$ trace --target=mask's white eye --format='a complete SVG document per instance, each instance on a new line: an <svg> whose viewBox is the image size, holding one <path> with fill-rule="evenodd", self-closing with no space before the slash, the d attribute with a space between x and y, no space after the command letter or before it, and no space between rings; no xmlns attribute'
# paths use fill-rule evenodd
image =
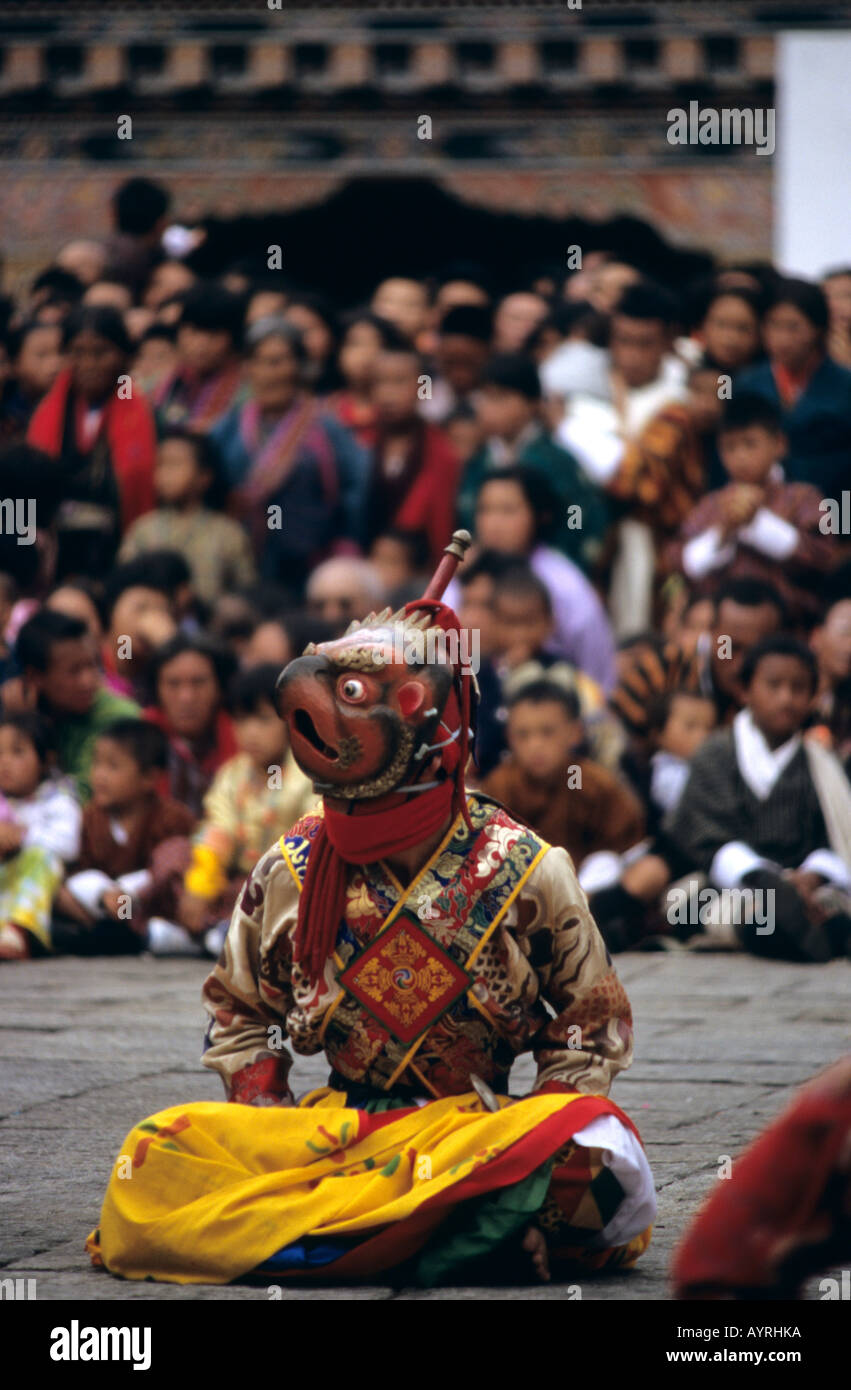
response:
<svg viewBox="0 0 851 1390"><path fill-rule="evenodd" d="M340 688L340 692L343 698L350 702L358 702L362 700L366 693L364 685L360 680L353 678L348 678L342 684Z"/></svg>

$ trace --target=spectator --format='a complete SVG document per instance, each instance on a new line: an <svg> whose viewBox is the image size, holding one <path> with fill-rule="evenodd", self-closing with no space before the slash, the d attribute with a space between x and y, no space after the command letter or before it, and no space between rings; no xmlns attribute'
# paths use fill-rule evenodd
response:
<svg viewBox="0 0 851 1390"><path fill-rule="evenodd" d="M612 318L610 341L610 399L605 401L589 393L573 395L555 438L574 456L592 481L604 488L616 478L629 444L637 440L652 418L668 404L686 399L685 366L672 353L676 309L671 296L651 283L638 283L626 289L618 302ZM616 632L622 637L647 626L651 618L650 603L656 562L652 531L646 524L627 514L620 523L610 586L610 607Z"/></svg>
<svg viewBox="0 0 851 1390"><path fill-rule="evenodd" d="M528 338L543 321L549 312L549 304L543 296L534 293L519 292L506 295L496 306L493 325L493 350L499 354L510 354L520 352L524 347Z"/></svg>
<svg viewBox="0 0 851 1390"><path fill-rule="evenodd" d="M18 632L15 648L17 663L22 674L25 697L49 722L53 730L60 771L74 779L81 799L85 801L90 796L89 773L96 738L119 718L138 715L138 706L105 687L98 665L95 644L84 622L44 608L27 621Z"/></svg>
<svg viewBox="0 0 851 1390"><path fill-rule="evenodd" d="M588 573L600 557L608 519L606 509L598 490L590 484L572 456L549 438L540 419L541 386L532 360L519 353L493 357L484 373L476 411L484 439L483 447L467 465L462 477L458 503L459 523L471 527L475 498L483 479L511 466L534 469L545 476L559 501L556 515L563 519L553 527L552 539L561 551Z"/></svg>
<svg viewBox="0 0 851 1390"><path fill-rule="evenodd" d="M373 469L366 510L368 542L390 527L420 533L427 538L433 564L437 564L453 528L459 471L459 463L444 431L422 419L418 412L422 376L420 359L414 349L402 347L380 351L376 362L372 395L377 423Z"/></svg>
<svg viewBox="0 0 851 1390"><path fill-rule="evenodd" d="M782 427L789 443L786 465L788 480L809 482L823 494L835 496L848 476L848 461L851 456L851 371L833 361L827 354L829 312L826 296L818 286L802 280L791 279L781 282L765 317L763 332L768 362L742 372L736 381L736 391L760 393L780 410Z"/></svg>
<svg viewBox="0 0 851 1390"><path fill-rule="evenodd" d="M83 285L88 287L103 277L106 264L106 250L103 244L95 240L82 238L73 240L65 244L56 255L55 264L62 269L74 275Z"/></svg>
<svg viewBox="0 0 851 1390"><path fill-rule="evenodd" d="M153 476L156 442L153 416L143 397L134 393L129 371L130 344L119 314L112 308L86 307L72 313L63 327L62 341L71 365L61 372L33 415L26 440L55 459L63 498L56 520L58 550L56 565L56 580L72 574L100 576L116 554L122 529L154 506Z"/></svg>
<svg viewBox="0 0 851 1390"><path fill-rule="evenodd" d="M370 549L369 560L377 573L385 591L390 596L388 600L394 607L420 596L428 581L429 565L429 551L426 538L422 532L395 528L391 528L376 536Z"/></svg>
<svg viewBox="0 0 851 1390"><path fill-rule="evenodd" d="M314 294L298 294L289 296L287 304L281 316L299 332L306 352L304 375L305 382L317 395L322 396L337 389L341 383L336 361L339 333L336 317L329 304L322 296Z"/></svg>
<svg viewBox="0 0 851 1390"><path fill-rule="evenodd" d="M221 451L226 473L234 492L232 507L250 528L263 577L301 589L307 571L345 539L353 547L361 534L367 458L347 430L325 413L305 382L306 352L299 332L287 321L274 319L257 322L247 333L250 398L229 412L211 436Z"/></svg>
<svg viewBox="0 0 851 1390"><path fill-rule="evenodd" d="M281 668L277 665L260 665L236 675L229 688L228 704L239 752L221 767L204 799L203 819L194 839L191 862L186 874L179 919L196 936L230 914L237 891L276 835L286 832L317 800L311 784L295 763L289 748L287 731L274 706L274 688Z"/></svg>
<svg viewBox="0 0 851 1390"><path fill-rule="evenodd" d="M489 356L492 330L492 314L488 307L477 305L461 305L446 312L438 327L435 354L436 374L432 380L431 397L424 399L421 405L421 412L426 419L441 424L462 405L470 403L472 395L480 384L483 371Z"/></svg>
<svg viewBox="0 0 851 1390"><path fill-rule="evenodd" d="M653 415L671 401L685 399L685 368L671 353L676 312L672 297L654 285L643 282L625 290L613 313L610 341L610 401L576 393L556 434L559 441L578 459L592 480L601 485L614 476L628 442L636 437Z"/></svg>
<svg viewBox="0 0 851 1390"><path fill-rule="evenodd" d="M156 259L170 202L170 196L163 186L148 179L137 177L126 181L117 188L112 200L114 231L105 239L106 262L103 273L130 286L135 295L142 287Z"/></svg>
<svg viewBox="0 0 851 1390"><path fill-rule="evenodd" d="M477 497L475 515L475 535L479 546L528 561L532 569L549 591L555 622L549 649L586 672L608 690L614 677L614 647L605 611L595 591L577 566L545 542L551 531L556 502L546 480L535 470L511 467L483 481Z"/></svg>
<svg viewBox="0 0 851 1390"><path fill-rule="evenodd" d="M827 346L830 358L840 366L851 368L851 265L828 271L822 278L822 286L829 305L829 325Z"/></svg>
<svg viewBox="0 0 851 1390"><path fill-rule="evenodd" d="M761 299L757 292L743 288L716 286L710 293L695 337L702 349L704 360L719 372L733 375L751 365L761 354Z"/></svg>
<svg viewBox="0 0 851 1390"><path fill-rule="evenodd" d="M45 599L44 608L83 621L99 651L104 639L104 615L102 598L100 587L94 581L78 578L57 586Z"/></svg>
<svg viewBox="0 0 851 1390"><path fill-rule="evenodd" d="M163 257L153 268L141 298L142 306L157 311L168 301L192 289L198 282L198 278L194 271L182 261Z"/></svg>
<svg viewBox="0 0 851 1390"><path fill-rule="evenodd" d="M740 945L754 954L783 959L821 961L845 954L851 932L851 788L833 754L801 736L817 684L816 660L807 647L784 635L757 644L746 656L741 675L747 701L730 728L710 738L695 756L687 786L665 827L670 839L717 888L746 888L769 894L770 920L759 921L759 912L734 925Z"/></svg>
<svg viewBox="0 0 851 1390"><path fill-rule="evenodd" d="M233 725L224 708L223 695L235 666L232 655L205 638L178 634L155 652L151 672L156 702L145 710L145 716L165 732L169 745L167 773L159 780L162 791L187 807L196 818L201 815L203 799L216 772L237 750Z"/></svg>
<svg viewBox="0 0 851 1390"><path fill-rule="evenodd" d="M154 397L166 378L175 372L178 366L179 358L176 343L176 329L165 324L153 322L141 335L137 342L132 365L133 376L146 396Z"/></svg>
<svg viewBox="0 0 851 1390"><path fill-rule="evenodd" d="M708 590L727 577L757 578L774 585L784 601L793 624L819 615L820 603L816 587L822 577L836 567L840 555L835 538L821 531L822 514L819 493L807 483L786 483L781 462L787 449L778 411L766 398L741 392L728 403L719 432L721 458L729 480L726 486L705 496L685 520L678 540L669 550L668 561L672 568L681 569L692 583L702 582Z"/></svg>
<svg viewBox="0 0 851 1390"><path fill-rule="evenodd" d="M566 849L578 869L588 854L605 850L620 851L629 849L641 839L644 829L643 809L634 794L609 771L581 753L584 735L577 696L554 681L539 680L521 687L509 701L507 741L511 754L483 781L483 790L507 805L549 843Z"/></svg>
<svg viewBox="0 0 851 1390"><path fill-rule="evenodd" d="M182 425L194 431L204 433L212 429L245 398L247 392L242 377L241 348L243 305L241 299L219 286L198 284L182 294L177 333L179 365L158 387L153 398L161 428Z"/></svg>
<svg viewBox="0 0 851 1390"><path fill-rule="evenodd" d="M606 491L614 500L615 506L652 531L655 548L671 540L705 492L708 477L724 475L715 461L715 435L724 406L718 398L718 370L700 361L689 371L687 399L672 401L655 414L626 449L616 471L606 485ZM649 597L642 609L649 617L651 609Z"/></svg>
<svg viewBox="0 0 851 1390"><path fill-rule="evenodd" d="M177 633L177 602L172 590L169 576L163 574L149 556L126 562L113 571L105 590L106 636L101 648L102 663L108 688L143 703L149 695L149 671L154 652Z"/></svg>
<svg viewBox="0 0 851 1390"><path fill-rule="evenodd" d="M62 332L60 325L31 321L9 336L8 346L12 375L0 397L0 436L4 441L15 442L23 440L37 406L54 384L62 366L61 346Z"/></svg>
<svg viewBox="0 0 851 1390"><path fill-rule="evenodd" d="M79 849L81 812L70 782L55 775L55 748L50 725L36 713L0 715L0 960L19 960L51 951L50 922L53 900L62 879L65 863L75 858Z"/></svg>
<svg viewBox="0 0 851 1390"><path fill-rule="evenodd" d="M419 280L402 277L390 277L378 285L372 297L371 308L374 314L392 324L405 340L419 351L419 337L427 330L429 314L429 298L425 285Z"/></svg>
<svg viewBox="0 0 851 1390"><path fill-rule="evenodd" d="M306 593L308 613L334 626L336 636L340 634L352 619L362 617L371 611L380 611L386 604L386 595L376 568L367 561L353 557L339 557L325 562L314 569L308 581Z"/></svg>
<svg viewBox="0 0 851 1390"><path fill-rule="evenodd" d="M688 647L660 642L653 636L630 647L619 664L618 681L610 699L614 709L627 728L634 745L643 746L647 736L651 702L682 685L704 692L715 701L720 724L730 722L745 698L740 674L747 651L753 646L782 629L788 619L785 607L772 585L753 579L726 580L716 593L711 629L699 634L691 656Z"/></svg>
<svg viewBox="0 0 851 1390"><path fill-rule="evenodd" d="M240 654L240 667L245 670L265 665L274 665L278 672L292 659L300 654L294 647L284 622L277 619L266 619L259 622L249 636Z"/></svg>
<svg viewBox="0 0 851 1390"><path fill-rule="evenodd" d="M92 799L83 812L82 840L74 871L58 893L52 933L56 951L85 955L137 954L147 946L149 919L154 913L174 911L176 875L169 861L176 851L180 863L188 857L188 837L194 827L194 818L186 807L158 793L157 786L167 761L167 743L162 731L142 719L120 720L97 739L92 766Z"/></svg>
<svg viewBox="0 0 851 1390"><path fill-rule="evenodd" d="M377 434L377 415L373 395L376 364L382 351L403 346L407 341L390 322L369 311L361 311L350 316L345 322L338 357L339 370L343 381L342 387L330 395L326 402L327 409L350 431L364 448L370 449L374 446Z"/></svg>
<svg viewBox="0 0 851 1390"><path fill-rule="evenodd" d="M133 524L122 542L119 559L127 561L152 550L167 549L180 552L190 565L194 591L203 602L212 604L223 590L251 586L257 576L248 536L238 522L212 509L210 502L219 485L219 462L213 445L206 439L185 429L173 429L166 432L158 445L155 484L159 507Z"/></svg>
<svg viewBox="0 0 851 1390"><path fill-rule="evenodd" d="M841 597L829 606L822 620L810 633L810 645L817 659L819 671L819 686L816 703L817 731L848 768L851 751L851 597Z"/></svg>

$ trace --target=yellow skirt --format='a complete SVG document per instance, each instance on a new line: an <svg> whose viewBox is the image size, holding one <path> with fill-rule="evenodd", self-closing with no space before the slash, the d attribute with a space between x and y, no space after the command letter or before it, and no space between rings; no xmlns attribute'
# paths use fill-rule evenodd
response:
<svg viewBox="0 0 851 1390"><path fill-rule="evenodd" d="M265 1266L282 1252L298 1249L301 1265L285 1258L277 1267L285 1273L305 1272L303 1241L317 1258L307 1272L342 1279L376 1275L417 1253L460 1203L522 1183L560 1152L576 1133L600 1117L614 1116L635 1134L631 1121L607 1098L575 1094L541 1094L514 1101L502 1097L499 1112L485 1112L475 1092L436 1100L419 1107L374 1114L346 1107L342 1094L325 1089L307 1095L297 1107L283 1108L207 1102L172 1107L133 1128L124 1143L107 1188L98 1229L89 1236L86 1246L94 1263L124 1278L224 1284Z"/></svg>

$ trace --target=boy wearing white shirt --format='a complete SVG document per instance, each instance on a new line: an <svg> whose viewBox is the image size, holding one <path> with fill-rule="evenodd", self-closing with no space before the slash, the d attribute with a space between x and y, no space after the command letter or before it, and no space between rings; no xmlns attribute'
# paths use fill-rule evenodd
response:
<svg viewBox="0 0 851 1390"><path fill-rule="evenodd" d="M741 920L734 925L740 944L752 953L781 959L819 961L846 954L851 940L851 787L838 760L818 744L802 737L817 685L816 663L808 648L791 637L778 634L756 645L746 656L741 675L748 701L728 729L710 737L696 754L683 796L664 824L665 833L693 868L707 874L716 889L760 889L771 909L766 922Z"/></svg>
<svg viewBox="0 0 851 1390"><path fill-rule="evenodd" d="M667 557L671 568L683 572L692 583L714 587L730 577L752 577L770 582L779 590L794 623L820 612L819 577L831 570L839 559L836 538L819 530L822 517L820 492L807 483L786 483L781 462L787 448L776 407L760 396L739 394L728 403L719 432L719 454L731 482L704 497L687 518Z"/></svg>

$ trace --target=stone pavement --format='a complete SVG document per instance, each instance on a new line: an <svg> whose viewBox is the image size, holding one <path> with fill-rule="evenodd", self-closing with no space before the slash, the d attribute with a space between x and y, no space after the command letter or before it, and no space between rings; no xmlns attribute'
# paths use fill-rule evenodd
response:
<svg viewBox="0 0 851 1390"><path fill-rule="evenodd" d="M198 995L206 965L190 960L62 960L0 966L0 1277L36 1278L38 1299L267 1299L266 1287L192 1287L114 1280L90 1269L82 1244L96 1220L111 1165L132 1123L175 1102L221 1098L219 1079L198 1064L204 1018ZM723 1155L734 1156L788 1101L792 1088L848 1049L849 966L842 961L819 967L762 962L742 955L623 955L616 961L632 1000L636 1024L636 1062L615 1084L612 1097L633 1117L642 1133L659 1190L659 1214L653 1244L632 1273L583 1280L581 1299L666 1299L670 1254L704 1194L713 1185ZM286 1284L283 1298L510 1299L566 1299L566 1286L430 1290L296 1288ZM297 1059L294 1075L297 1092L325 1082L326 1063L316 1059ZM532 1074L527 1058L512 1075L512 1091L521 1092ZM807 1297L820 1296L813 1280Z"/></svg>

